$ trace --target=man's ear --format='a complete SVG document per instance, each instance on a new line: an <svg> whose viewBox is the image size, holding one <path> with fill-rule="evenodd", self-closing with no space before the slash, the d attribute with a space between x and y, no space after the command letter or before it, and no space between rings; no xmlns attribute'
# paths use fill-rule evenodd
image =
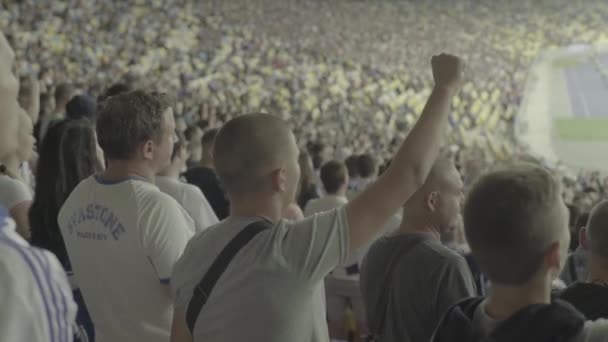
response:
<svg viewBox="0 0 608 342"><path fill-rule="evenodd" d="M590 249L588 237L587 232L587 228L585 227L581 227L578 232L579 244L585 251L588 251Z"/></svg>
<svg viewBox="0 0 608 342"><path fill-rule="evenodd" d="M154 151L154 144L152 140L147 140L147 141L140 145L141 152L145 160L151 160L153 159Z"/></svg>
<svg viewBox="0 0 608 342"><path fill-rule="evenodd" d="M561 270L562 267L561 262L562 262L560 252L560 246L558 241L554 242L546 249L544 257L543 262L547 270L548 269L554 269Z"/></svg>
<svg viewBox="0 0 608 342"><path fill-rule="evenodd" d="M427 208L431 211L435 211L437 208L439 198L438 197L438 192L434 191L430 193L429 193L426 198L426 204Z"/></svg>
<svg viewBox="0 0 608 342"><path fill-rule="evenodd" d="M283 168L279 168L277 169L276 169L271 172L272 186L274 191L282 192L286 191L287 184L286 179L286 170Z"/></svg>

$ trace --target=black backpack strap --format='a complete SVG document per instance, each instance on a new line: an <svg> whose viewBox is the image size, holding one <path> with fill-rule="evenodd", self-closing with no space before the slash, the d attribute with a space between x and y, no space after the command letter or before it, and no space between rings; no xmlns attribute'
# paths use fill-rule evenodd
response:
<svg viewBox="0 0 608 342"><path fill-rule="evenodd" d="M270 229L273 225L270 221L257 221L248 225L235 236L223 249L216 258L202 279L194 289L192 297L188 305L186 316L187 325L191 333L193 333L196 321L202 309L210 295L213 288L216 283L228 266L236 254L254 237L259 233L264 230Z"/></svg>

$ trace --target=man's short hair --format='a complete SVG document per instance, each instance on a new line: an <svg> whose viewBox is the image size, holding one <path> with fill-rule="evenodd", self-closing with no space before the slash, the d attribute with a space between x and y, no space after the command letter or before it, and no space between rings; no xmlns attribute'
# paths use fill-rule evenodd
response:
<svg viewBox="0 0 608 342"><path fill-rule="evenodd" d="M54 95L56 104L69 101L72 97L73 94L75 90L73 86L70 84L66 83L62 83L58 85L57 84Z"/></svg>
<svg viewBox="0 0 608 342"><path fill-rule="evenodd" d="M139 144L151 139L158 139L161 135L164 112L171 107L171 101L166 94L154 92L145 92L141 90L119 94L108 98L101 107L98 116L96 130L100 146L109 160L126 160L131 158Z"/></svg>
<svg viewBox="0 0 608 342"><path fill-rule="evenodd" d="M99 102L104 101L110 97L131 91L131 89L129 85L124 83L116 83L112 85L104 92L104 94L103 95L99 97Z"/></svg>
<svg viewBox="0 0 608 342"><path fill-rule="evenodd" d="M363 154L358 157L358 161L360 176L363 178L369 178L374 176L376 172L376 163L374 158L369 154Z"/></svg>
<svg viewBox="0 0 608 342"><path fill-rule="evenodd" d="M201 143L203 147L213 145L215 142L215 140L219 131L219 129L215 128L214 129L210 129L206 131L203 135L201 139Z"/></svg>
<svg viewBox="0 0 608 342"><path fill-rule="evenodd" d="M600 256L602 258L608 259L608 201L603 201L594 207L590 213L587 225L587 233L589 240L589 244L591 252L594 255Z"/></svg>
<svg viewBox="0 0 608 342"><path fill-rule="evenodd" d="M360 175L358 159L358 155L352 155L345 159L345 164L348 170L349 176L352 178L359 177Z"/></svg>
<svg viewBox="0 0 608 342"><path fill-rule="evenodd" d="M219 177L229 194L237 194L252 193L258 191L263 182L262 178L266 172L270 172L277 163L289 158L289 142L292 134L286 123L281 119L275 116L267 114L245 114L237 117L227 122L219 131L216 137L213 151L215 168Z"/></svg>
<svg viewBox="0 0 608 342"><path fill-rule="evenodd" d="M343 163L333 160L326 163L321 167L320 172L320 177L325 190L329 194L335 194L345 183L347 179L347 174L348 172L346 167Z"/></svg>
<svg viewBox="0 0 608 342"><path fill-rule="evenodd" d="M567 228L566 210L562 202L560 184L548 171L541 167L530 163L518 163L506 166L481 176L474 184L468 195L464 208L464 220L466 236L474 258L483 273L487 275L492 282L511 285L521 285L530 279L541 267L544 254L547 248L561 236L560 225L566 232Z"/></svg>

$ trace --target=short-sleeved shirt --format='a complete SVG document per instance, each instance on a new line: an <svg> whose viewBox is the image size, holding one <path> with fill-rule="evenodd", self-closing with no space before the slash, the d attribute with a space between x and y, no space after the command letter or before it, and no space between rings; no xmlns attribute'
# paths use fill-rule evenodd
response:
<svg viewBox="0 0 608 342"><path fill-rule="evenodd" d="M195 228L195 233L200 232L209 227L219 222L217 216L207 200L199 188L193 185L182 182L178 179L170 177L157 176L155 182L160 190L174 198L186 211L193 220Z"/></svg>
<svg viewBox="0 0 608 342"><path fill-rule="evenodd" d="M422 234L405 234L380 238L370 248L363 262L360 279L363 298L369 325L373 333L381 335L384 342L398 341L403 342L429 341L437 325L446 311L454 304L463 299L475 295L475 286L468 266L464 258L451 250L429 235Z"/></svg>
<svg viewBox="0 0 608 342"><path fill-rule="evenodd" d="M79 184L74 190L61 208L58 221L75 277L81 290L95 327L97 341L138 341L165 342L169 339L173 310L172 302L164 285L169 283L174 264L181 255L194 229L192 220L181 206L170 196L161 192L156 186L143 180L131 178L118 182L107 182L93 175Z"/></svg>
<svg viewBox="0 0 608 342"><path fill-rule="evenodd" d="M280 221L271 229L261 232L239 251L215 285L194 326L193 341L231 342L235 341L296 342L329 341L325 311L324 277L347 258L349 239L345 209L341 208L312 216L298 222ZM192 297L193 290L205 274L216 257L234 236L249 224L261 219L254 217L231 217L195 236L189 243L182 257L176 265L172 279L172 286L175 292L176 309L185 311Z"/></svg>
<svg viewBox="0 0 608 342"><path fill-rule="evenodd" d="M8 217L8 213L4 208L0 208L0 308L0 341L59 342L68 342L73 340L74 326L77 308L72 296L72 292L63 269L56 258L49 252L38 248L32 247L15 232L15 223Z"/></svg>
<svg viewBox="0 0 608 342"><path fill-rule="evenodd" d="M6 175L0 175L0 206L7 208L10 210L20 203L28 202L32 202L32 193L30 189L23 183L17 180L13 179Z"/></svg>

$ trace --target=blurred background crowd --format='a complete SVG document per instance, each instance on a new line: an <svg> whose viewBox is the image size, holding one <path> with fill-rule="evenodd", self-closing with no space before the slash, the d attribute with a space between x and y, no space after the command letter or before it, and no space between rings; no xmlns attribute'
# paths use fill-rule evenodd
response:
<svg viewBox="0 0 608 342"><path fill-rule="evenodd" d="M191 164L197 163L202 155L200 139L206 129L218 127L238 113L267 112L279 115L291 122L302 149L311 154L314 170L327 160L363 154L373 155L380 171L421 111L433 84L427 57L440 51L449 51L467 60L467 78L461 92L454 102L450 122L449 143L467 183L491 164L501 160L527 158L543 163L540 156L531 156L515 135L515 126L525 87L528 69L541 49L576 44L594 44L608 40L608 3L580 0L448 1L301 1L294 0L216 1L170 1L151 0L121 1L10 1L4 2L0 24L17 54L16 72L21 78L21 98L25 102L33 96L40 97L37 134L55 114L57 93L89 95L87 100L99 99L111 84L132 88L146 87L150 84L176 95L177 126L187 137ZM558 164L548 166L563 174L564 196L577 212L586 212L606 191L608 178L594 170L569 170Z"/></svg>

